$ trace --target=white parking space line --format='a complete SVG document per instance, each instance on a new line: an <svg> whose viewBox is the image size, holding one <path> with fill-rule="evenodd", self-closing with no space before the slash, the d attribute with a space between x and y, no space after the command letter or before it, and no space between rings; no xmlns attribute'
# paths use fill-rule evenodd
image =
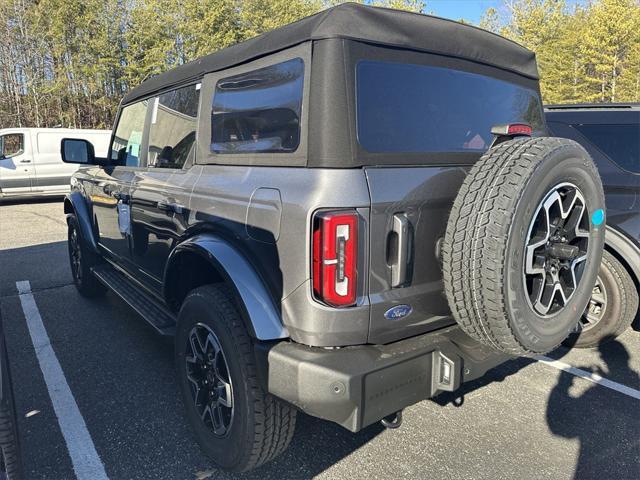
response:
<svg viewBox="0 0 640 480"><path fill-rule="evenodd" d="M636 399L640 400L640 390L635 389L605 378L595 373L589 372L572 366L563 362L544 356L539 356L535 359L542 363L582 378L594 383L613 390Z"/></svg>
<svg viewBox="0 0 640 480"><path fill-rule="evenodd" d="M54 352L32 293L29 281L19 281L16 285L30 335L41 370L70 456L76 476L80 480L108 480L103 464L98 455L83 418L67 382L60 364Z"/></svg>

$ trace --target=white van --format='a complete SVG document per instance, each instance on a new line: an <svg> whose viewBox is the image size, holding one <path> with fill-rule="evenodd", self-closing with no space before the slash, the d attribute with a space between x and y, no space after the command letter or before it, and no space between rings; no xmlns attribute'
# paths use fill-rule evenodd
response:
<svg viewBox="0 0 640 480"><path fill-rule="evenodd" d="M96 157L107 157L111 131L105 130L60 129L36 128L10 128L0 130L0 198L17 195L24 196L57 195L66 194L69 190L70 177L77 169L78 165L63 163L60 154L61 142L62 138L75 138L86 139L94 145Z"/></svg>

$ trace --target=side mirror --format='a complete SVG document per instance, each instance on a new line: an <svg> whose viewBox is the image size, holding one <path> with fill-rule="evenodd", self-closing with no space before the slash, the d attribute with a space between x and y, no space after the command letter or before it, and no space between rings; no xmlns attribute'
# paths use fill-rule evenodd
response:
<svg viewBox="0 0 640 480"><path fill-rule="evenodd" d="M84 139L72 139L66 138L61 140L61 155L63 162L75 164L84 164L88 165L97 164L93 145L88 141Z"/></svg>

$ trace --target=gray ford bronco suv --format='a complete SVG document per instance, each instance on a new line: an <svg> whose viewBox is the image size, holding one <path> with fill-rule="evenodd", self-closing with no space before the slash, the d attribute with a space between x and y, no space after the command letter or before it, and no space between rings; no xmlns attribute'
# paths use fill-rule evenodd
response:
<svg viewBox="0 0 640 480"><path fill-rule="evenodd" d="M69 226L69 254L75 283L81 295L94 296L112 290L161 334L175 337L175 368L189 421L202 448L222 468L239 471L256 467L282 453L292 438L297 410L337 423L354 432L382 419L387 426L397 426L403 408L474 379L512 356L541 354L558 346L574 328L586 306L596 279L604 242L604 199L598 174L587 152L574 141L547 137L533 53L506 39L473 27L429 16L352 4L344 4L151 78L125 96L117 115L108 158L98 158L85 140L64 139L60 149L65 161L86 164L72 178L72 191L63 203Z"/></svg>

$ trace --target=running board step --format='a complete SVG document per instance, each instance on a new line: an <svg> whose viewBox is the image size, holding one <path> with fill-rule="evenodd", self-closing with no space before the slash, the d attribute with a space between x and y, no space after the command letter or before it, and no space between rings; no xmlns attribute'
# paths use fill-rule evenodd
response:
<svg viewBox="0 0 640 480"><path fill-rule="evenodd" d="M110 265L104 264L91 269L95 276L105 285L123 300L141 316L160 334L166 336L175 336L176 318L154 298L150 295L145 293L132 281L124 274L120 272Z"/></svg>

